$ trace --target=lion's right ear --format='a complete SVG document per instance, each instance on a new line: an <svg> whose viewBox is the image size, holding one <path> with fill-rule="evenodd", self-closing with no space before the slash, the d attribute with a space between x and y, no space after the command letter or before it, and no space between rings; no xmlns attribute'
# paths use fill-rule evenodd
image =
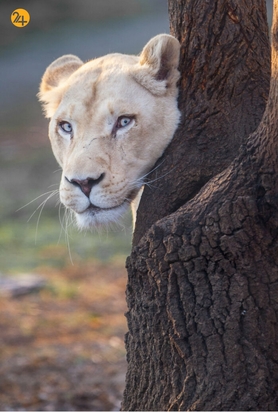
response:
<svg viewBox="0 0 278 412"><path fill-rule="evenodd" d="M38 95L39 100L41 101L45 112L46 117L50 118L54 113L60 102L63 94L64 88L63 86L66 79L74 72L83 65L83 62L77 57L73 55L64 55L56 60L48 66L42 78Z"/></svg>
<svg viewBox="0 0 278 412"><path fill-rule="evenodd" d="M167 34L160 34L150 40L143 49L139 57L139 63L133 72L133 76L136 81L155 95L163 95L166 93L172 93L176 94L177 90L176 84L180 76L178 69L180 53L180 42L174 37Z"/></svg>

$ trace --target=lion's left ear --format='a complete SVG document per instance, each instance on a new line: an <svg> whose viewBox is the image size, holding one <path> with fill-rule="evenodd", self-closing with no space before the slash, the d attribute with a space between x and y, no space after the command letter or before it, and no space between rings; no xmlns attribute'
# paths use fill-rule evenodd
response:
<svg viewBox="0 0 278 412"><path fill-rule="evenodd" d="M151 39L146 45L140 55L139 65L134 73L136 81L146 88L152 93L156 95L162 95L170 91L176 92L176 84L180 75L178 69L180 50L180 44L176 38L167 34L160 34Z"/></svg>
<svg viewBox="0 0 278 412"><path fill-rule="evenodd" d="M64 55L53 62L48 66L42 78L40 86L40 90L38 94L39 99L43 106L45 114L45 116L49 118L53 115L61 100L63 92L63 82L67 80L71 75L83 65L83 63L77 56L71 55Z"/></svg>

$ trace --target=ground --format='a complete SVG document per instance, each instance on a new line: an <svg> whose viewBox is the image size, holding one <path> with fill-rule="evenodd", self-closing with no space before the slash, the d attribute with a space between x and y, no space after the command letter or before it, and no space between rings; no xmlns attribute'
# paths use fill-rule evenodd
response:
<svg viewBox="0 0 278 412"><path fill-rule="evenodd" d="M41 271L47 279L46 287L38 292L15 298L0 296L0 322L0 410L119 410L124 386L126 363L125 359L124 336L126 329L125 310L125 292L126 276L123 262L108 264L90 262L85 265L69 266L61 270L54 268L42 268Z"/></svg>

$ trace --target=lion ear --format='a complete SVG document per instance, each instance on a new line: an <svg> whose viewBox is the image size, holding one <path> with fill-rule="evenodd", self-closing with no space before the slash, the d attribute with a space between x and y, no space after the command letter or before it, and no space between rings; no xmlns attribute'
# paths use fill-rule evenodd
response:
<svg viewBox="0 0 278 412"><path fill-rule="evenodd" d="M49 65L44 74L42 78L38 95L40 101L42 102L46 117L51 117L58 106L61 100L63 92L63 82L74 72L83 65L83 62L77 57L73 55L64 55L53 62Z"/></svg>
<svg viewBox="0 0 278 412"><path fill-rule="evenodd" d="M136 74L136 80L153 93L159 95L161 95L170 90L176 91L176 84L180 75L178 69L180 53L180 44L176 38L167 34L160 34L151 39L146 45L140 55L139 62L140 66Z"/></svg>

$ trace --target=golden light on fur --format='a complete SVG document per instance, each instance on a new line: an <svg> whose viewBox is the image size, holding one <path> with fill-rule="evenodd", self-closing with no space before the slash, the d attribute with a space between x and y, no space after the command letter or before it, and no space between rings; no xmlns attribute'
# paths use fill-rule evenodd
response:
<svg viewBox="0 0 278 412"><path fill-rule="evenodd" d="M178 67L180 46L178 41L170 35L163 34L152 38L144 48L140 56L134 56L119 54L111 54L83 63L77 56L67 55L54 61L46 70L42 79L38 96L43 105L46 117L50 118L49 135L54 155L63 169L60 187L60 199L63 204L75 212L78 225L82 228L87 228L117 220L121 216L132 201L138 204L135 198L144 183L144 178L161 155L171 140L179 121L179 111L177 107L177 83L179 76Z"/></svg>

